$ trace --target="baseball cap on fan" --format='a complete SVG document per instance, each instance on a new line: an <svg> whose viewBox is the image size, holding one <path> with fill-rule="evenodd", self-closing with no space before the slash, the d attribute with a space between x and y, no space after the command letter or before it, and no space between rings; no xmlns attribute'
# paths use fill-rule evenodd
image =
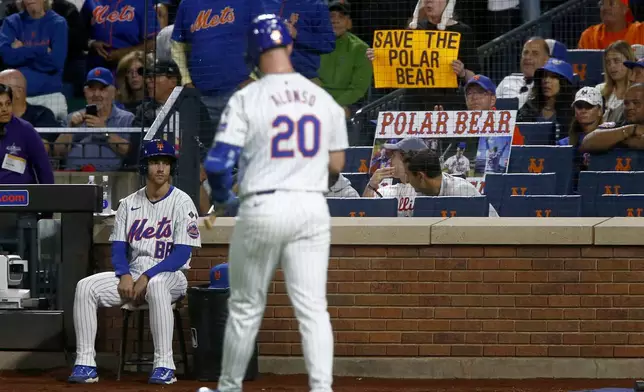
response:
<svg viewBox="0 0 644 392"><path fill-rule="evenodd" d="M578 102L585 102L593 106L603 106L603 100L602 96L600 92L597 88L588 86L582 88L576 93L574 103L570 106L574 106Z"/></svg>
<svg viewBox="0 0 644 392"><path fill-rule="evenodd" d="M637 67L644 68L644 58L642 58L637 61L628 61L624 62L624 66L628 67L626 68L632 69Z"/></svg>
<svg viewBox="0 0 644 392"><path fill-rule="evenodd" d="M475 84L479 86L488 92L492 93L494 96L496 93L496 86L492 80L486 76L482 75L475 75L466 83L465 88L466 92L468 87Z"/></svg>
<svg viewBox="0 0 644 392"><path fill-rule="evenodd" d="M225 289L229 289L230 285L229 284L228 263L222 263L210 269L210 289L219 289L223 290Z"/></svg>
<svg viewBox="0 0 644 392"><path fill-rule="evenodd" d="M97 82L102 84L106 86L114 85L114 78L112 72L105 68L101 67L98 67L91 70L87 75L85 86L92 82Z"/></svg>
<svg viewBox="0 0 644 392"><path fill-rule="evenodd" d="M394 144L388 143L383 144L383 148L394 151L394 150L398 150L407 153L413 151L420 151L428 149L428 147L422 139L418 138L405 138Z"/></svg>

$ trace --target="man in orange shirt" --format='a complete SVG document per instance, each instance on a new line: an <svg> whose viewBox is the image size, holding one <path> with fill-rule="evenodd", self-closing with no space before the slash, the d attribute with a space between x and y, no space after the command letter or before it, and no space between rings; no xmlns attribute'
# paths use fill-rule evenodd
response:
<svg viewBox="0 0 644 392"><path fill-rule="evenodd" d="M600 16L603 23L587 28L582 34L578 44L578 49L598 49L603 50L612 43L618 40L626 40L630 45L639 44L644 44L644 24L639 22L634 22L634 18L632 12L629 7L629 0L600 0Z"/></svg>

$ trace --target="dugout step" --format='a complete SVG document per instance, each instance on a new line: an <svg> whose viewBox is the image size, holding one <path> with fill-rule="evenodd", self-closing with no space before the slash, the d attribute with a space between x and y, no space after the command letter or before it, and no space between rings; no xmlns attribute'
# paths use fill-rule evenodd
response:
<svg viewBox="0 0 644 392"><path fill-rule="evenodd" d="M228 305L229 289L211 289L208 284L189 288L187 292L193 352L193 359L192 374L198 381L209 382L217 382L221 371L225 327L228 314ZM244 381L256 380L259 372L258 366L259 348L256 342L254 353L249 362Z"/></svg>

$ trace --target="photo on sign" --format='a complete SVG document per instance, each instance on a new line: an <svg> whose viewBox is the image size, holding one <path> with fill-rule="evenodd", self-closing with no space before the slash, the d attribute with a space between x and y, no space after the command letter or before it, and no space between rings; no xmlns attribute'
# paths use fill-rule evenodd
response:
<svg viewBox="0 0 644 392"><path fill-rule="evenodd" d="M513 132L515 125L516 111L506 111L505 117L498 113L493 114L495 121L484 121L488 118L483 111L479 124L473 124L468 121L458 121L466 112L469 117L470 111L458 112L380 112L370 163L369 173L373 174L379 168L390 167L393 151L384 148L384 144L395 144L407 137L420 138L426 146L438 155L443 172L466 179L480 191L484 188L485 173L507 173L510 156ZM433 122L434 127L427 127L427 118L444 120ZM383 185L391 184L392 179L384 179ZM485 132L475 132L484 128Z"/></svg>

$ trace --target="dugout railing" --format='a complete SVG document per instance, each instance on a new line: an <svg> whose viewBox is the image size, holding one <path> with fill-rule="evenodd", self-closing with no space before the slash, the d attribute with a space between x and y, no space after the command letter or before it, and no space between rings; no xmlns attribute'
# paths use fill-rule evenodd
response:
<svg viewBox="0 0 644 392"><path fill-rule="evenodd" d="M19 256L28 261L29 268L23 279L22 288L29 289L31 297L25 309L0 309L0 323L3 327L3 332L0 336L0 350L66 351L70 353L75 351L75 333L73 323L73 306L75 287L79 280L95 272L97 267L92 250L95 213L102 211L102 193L99 177L95 186L65 184L16 186L12 185L0 185L0 194L13 194L16 190L25 195L27 202L19 205L0 203L0 222L5 223L5 228L0 227L0 249ZM155 122L147 128L37 128L39 133L86 133L128 133L139 136L140 145L155 138L165 138L169 141L174 141L177 148L177 166L173 179L173 184L187 193L199 205L200 150L205 147L198 136L199 107L200 95L196 89L177 87L158 113Z"/></svg>

